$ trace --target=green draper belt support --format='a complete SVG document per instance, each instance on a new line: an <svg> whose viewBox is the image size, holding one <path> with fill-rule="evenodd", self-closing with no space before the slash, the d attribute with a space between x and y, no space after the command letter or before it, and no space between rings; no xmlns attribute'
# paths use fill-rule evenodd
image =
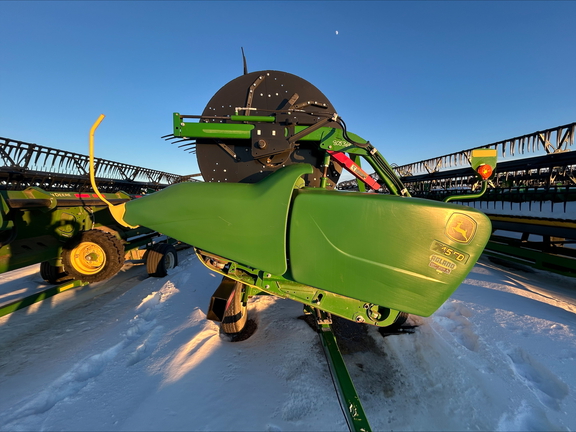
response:
<svg viewBox="0 0 576 432"><path fill-rule="evenodd" d="M87 285L87 282L82 282L77 280L73 280L63 284L23 298L7 304L0 306L0 317L4 316L53 296L61 293L70 289Z"/></svg>

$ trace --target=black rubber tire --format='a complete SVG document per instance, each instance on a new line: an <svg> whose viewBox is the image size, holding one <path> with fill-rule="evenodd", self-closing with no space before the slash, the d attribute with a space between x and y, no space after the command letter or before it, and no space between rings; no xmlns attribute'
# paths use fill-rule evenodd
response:
<svg viewBox="0 0 576 432"><path fill-rule="evenodd" d="M246 324L248 315L247 312L247 306L242 303L242 296L246 286L240 282L236 281L234 290L232 292L226 306L221 324L221 331L226 334L233 335L240 333L244 328Z"/></svg>
<svg viewBox="0 0 576 432"><path fill-rule="evenodd" d="M146 264L148 275L154 277L164 277L168 274L168 270L172 269L178 265L178 257L177 252L174 246L166 243L159 243L152 246L152 248L147 252Z"/></svg>
<svg viewBox="0 0 576 432"><path fill-rule="evenodd" d="M108 233L100 230L89 230L82 233L70 242L64 249L62 255L62 259L64 270L75 279L85 282L98 282L112 277L118 273L124 264L125 254L124 247L122 243L119 239Z"/></svg>
<svg viewBox="0 0 576 432"><path fill-rule="evenodd" d="M401 327L406 322L409 315L408 313L404 312L400 312L396 318L396 319L392 325L389 327L397 328Z"/></svg>
<svg viewBox="0 0 576 432"><path fill-rule="evenodd" d="M64 271L64 266L54 266L47 261L45 261L40 264L40 274L43 279L48 283L53 284L58 284L72 279L73 278Z"/></svg>

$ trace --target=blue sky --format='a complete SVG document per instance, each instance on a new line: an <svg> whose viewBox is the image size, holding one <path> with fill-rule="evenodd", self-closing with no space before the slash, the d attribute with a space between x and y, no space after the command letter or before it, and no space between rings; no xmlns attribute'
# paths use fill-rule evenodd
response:
<svg viewBox="0 0 576 432"><path fill-rule="evenodd" d="M93 1L0 1L0 136L87 154L89 128L101 113L107 115L96 134L96 156L178 174L198 173L195 157L159 138L172 132L171 113L200 114L214 93L227 82L242 74L241 46L246 52L249 72L269 69L289 72L310 81L326 95L347 124L349 130L371 141L389 161L400 165L576 121L576 33L574 25L576 2L498 1L473 2L309 1L272 2L166 1Z"/></svg>

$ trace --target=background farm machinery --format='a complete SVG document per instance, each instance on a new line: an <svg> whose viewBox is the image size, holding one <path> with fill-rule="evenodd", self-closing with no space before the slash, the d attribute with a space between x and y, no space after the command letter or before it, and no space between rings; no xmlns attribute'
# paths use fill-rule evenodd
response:
<svg viewBox="0 0 576 432"><path fill-rule="evenodd" d="M41 275L47 282L55 284L71 279L87 282L97 282L111 277L120 270L126 257L130 259L146 259L148 271L151 275L162 276L166 274L166 266L170 267L177 263L177 257L173 246L158 241L166 239L153 230L143 227L133 229L119 225L110 214L107 206L91 189L89 175L89 158L83 155L0 137L0 154L4 163L0 170L0 273L39 263ZM144 193L161 189L170 184L187 179L175 175L100 159L95 160L98 187L105 191L105 198L115 204L135 199Z"/></svg>

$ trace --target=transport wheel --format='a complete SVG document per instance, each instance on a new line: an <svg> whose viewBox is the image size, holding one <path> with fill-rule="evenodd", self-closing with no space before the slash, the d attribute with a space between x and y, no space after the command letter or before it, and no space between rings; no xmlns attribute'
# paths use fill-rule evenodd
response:
<svg viewBox="0 0 576 432"><path fill-rule="evenodd" d="M245 327L247 320L247 306L242 303L242 296L245 289L245 285L235 280L235 287L230 296L227 302L221 324L221 330L224 334L234 335L241 332Z"/></svg>
<svg viewBox="0 0 576 432"><path fill-rule="evenodd" d="M149 276L156 277L165 277L170 269L175 268L178 264L178 259L177 252L174 246L166 243L160 243L152 246L152 247L148 252L146 260L146 265Z"/></svg>
<svg viewBox="0 0 576 432"><path fill-rule="evenodd" d="M395 321L392 325L394 327L401 327L406 322L409 315L408 313L404 312L400 312L397 317Z"/></svg>
<svg viewBox="0 0 576 432"><path fill-rule="evenodd" d="M73 278L66 273L63 266L54 266L47 261L45 261L40 264L40 274L43 279L48 283L53 284L57 284L71 279Z"/></svg>
<svg viewBox="0 0 576 432"><path fill-rule="evenodd" d="M98 230L89 230L82 233L78 236L68 245L64 249L62 256L64 270L71 276L76 279L86 282L98 282L109 278L117 274L124 264L124 248L120 240L108 233Z"/></svg>
<svg viewBox="0 0 576 432"><path fill-rule="evenodd" d="M389 326L379 328L378 331L383 337L386 337L392 335L411 334L415 332L416 325L405 325L406 322L409 316L409 314L405 312L400 312L397 317L394 323Z"/></svg>

